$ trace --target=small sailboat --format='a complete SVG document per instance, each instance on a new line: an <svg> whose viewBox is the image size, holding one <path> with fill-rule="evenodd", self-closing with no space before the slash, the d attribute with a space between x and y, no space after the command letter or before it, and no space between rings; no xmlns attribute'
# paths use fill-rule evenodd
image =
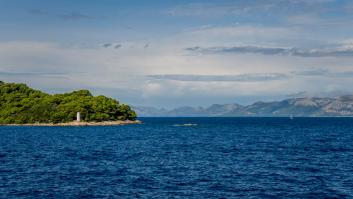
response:
<svg viewBox="0 0 353 199"><path fill-rule="evenodd" d="M294 118L292 114L291 114L289 118L291 120L295 119Z"/></svg>

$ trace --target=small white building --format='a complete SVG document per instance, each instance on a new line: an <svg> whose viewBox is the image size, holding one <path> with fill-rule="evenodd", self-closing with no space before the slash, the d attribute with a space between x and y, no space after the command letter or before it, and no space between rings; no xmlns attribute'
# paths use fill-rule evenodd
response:
<svg viewBox="0 0 353 199"><path fill-rule="evenodd" d="M80 122L81 120L81 116L80 112L77 112L77 120L75 121Z"/></svg>

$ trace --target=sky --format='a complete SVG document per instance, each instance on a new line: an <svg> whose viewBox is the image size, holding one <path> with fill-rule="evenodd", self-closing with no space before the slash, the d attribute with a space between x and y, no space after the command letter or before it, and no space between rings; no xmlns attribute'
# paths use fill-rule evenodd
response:
<svg viewBox="0 0 353 199"><path fill-rule="evenodd" d="M106 95L117 99L123 103L140 106L150 106L170 108L187 105L192 106L207 106L213 104L240 103L245 105L258 101L278 100L291 97L330 96L353 94L353 1L346 0L213 0L194 1L190 0L152 0L148 1L126 0L74 0L0 0L0 80L8 82L20 82L49 93L60 93L80 89L90 89L94 95Z"/></svg>

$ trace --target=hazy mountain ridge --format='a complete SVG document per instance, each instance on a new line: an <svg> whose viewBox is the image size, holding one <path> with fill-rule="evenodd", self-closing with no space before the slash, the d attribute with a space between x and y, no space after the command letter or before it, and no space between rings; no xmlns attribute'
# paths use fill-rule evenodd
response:
<svg viewBox="0 0 353 199"><path fill-rule="evenodd" d="M337 116L353 116L353 95L346 95L332 98L326 97L315 97L293 98L287 99L280 101L264 102L260 101L247 106L243 106L235 103L233 104L214 104L208 107L193 107L189 106L179 107L171 110L154 108L155 107L133 107L140 117L156 117L160 116L173 117L183 117L181 116L190 117L219 117L242 116L265 116L284 117L292 115L295 117L301 116L314 117Z"/></svg>

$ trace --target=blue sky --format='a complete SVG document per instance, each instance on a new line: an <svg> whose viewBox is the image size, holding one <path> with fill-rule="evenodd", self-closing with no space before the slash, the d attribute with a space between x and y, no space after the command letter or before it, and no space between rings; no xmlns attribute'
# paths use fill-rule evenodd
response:
<svg viewBox="0 0 353 199"><path fill-rule="evenodd" d="M185 105L209 105L215 103L235 103L247 104L260 100L275 100L290 97L323 96L332 96L353 93L353 41L353 2L346 0L314 0L192 1L156 1L117 1L113 0L93 1L50 0L46 1L23 0L0 0L0 79L10 82L24 82L33 87L53 93L70 91L74 89L86 88L92 90L94 94L102 94L111 96L129 104L146 106L173 107Z"/></svg>

